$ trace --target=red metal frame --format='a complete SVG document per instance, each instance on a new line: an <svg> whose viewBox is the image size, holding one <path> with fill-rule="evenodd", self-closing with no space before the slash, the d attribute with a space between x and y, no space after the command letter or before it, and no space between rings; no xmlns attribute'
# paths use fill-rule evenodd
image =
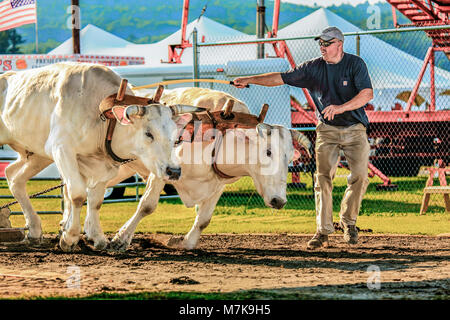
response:
<svg viewBox="0 0 450 320"><path fill-rule="evenodd" d="M296 68L296 63L285 41L276 41L272 43L275 52L278 57L282 58L286 58L289 62L292 68ZM280 6L280 0L275 0L274 5L273 21L272 28L272 32L269 32L268 35L269 38L276 38L277 36L279 20ZM302 88L302 90L311 108L315 109L316 107L309 93L306 89Z"/></svg>
<svg viewBox="0 0 450 320"><path fill-rule="evenodd" d="M406 108L406 113L402 114L403 117L408 117L407 121L414 121L423 123L423 124L432 122L437 124L442 121L446 122L450 121L450 111L440 111L436 113L435 75L435 52L440 51L444 52L450 60L450 42L449 29L443 29L441 30L434 30L426 31L427 35L432 39L432 44L425 55L424 62L420 71L416 82L408 100ZM397 24L396 15L396 9L411 21L414 26L436 26L450 24L450 0L386 0L392 7L395 27L403 27ZM428 64L430 65L430 104L428 112L410 112ZM449 139L448 134L443 137ZM444 153L443 157L448 157ZM437 160L442 161L442 159Z"/></svg>
<svg viewBox="0 0 450 320"><path fill-rule="evenodd" d="M450 111L440 111L436 114L434 72L434 52L441 51L450 56L450 39L447 28L446 30L426 31L433 41L433 45L428 51L416 83L411 94L405 111L401 110L387 112L371 111L367 110L369 121L377 126L376 132L388 132L392 135L398 135L403 138L411 135L411 132L404 131L403 124L412 123L422 125L432 122L439 123L450 121ZM386 0L392 5L393 11L394 25L398 27L395 9L399 10L412 21L414 25L428 26L450 24L450 0ZM430 75L431 99L430 109L425 112L411 112L411 107L417 93L428 64L430 64ZM317 121L314 111L316 107L308 91L303 89L307 101L312 111L306 110L292 99L291 106L298 111L292 113L292 125L298 127L316 125ZM189 0L184 0L182 24L181 44L169 46L169 63L181 63L181 56L185 48L192 46L186 38L186 29L188 18ZM296 67L294 59L285 41L273 40L272 45L277 56L288 60L292 68ZM274 5L272 32L268 32L268 38L277 38L280 8L280 0L275 0ZM370 176L378 175L383 181L385 186L390 186L390 179L379 170L373 164L369 165ZM299 182L299 173L293 173L293 182ZM399 131L391 132L388 128L393 126ZM421 156L422 152L411 154L414 156ZM436 154L427 152L425 156L433 156ZM395 157L402 156L396 153Z"/></svg>
<svg viewBox="0 0 450 320"><path fill-rule="evenodd" d="M450 46L448 47L441 47L437 48L431 47L429 48L425 57L423 65L420 72L416 83L412 91L406 107L406 111L410 111L413 103L415 99L424 74L429 63L430 65L430 111L435 111L435 88L434 65L435 67L434 60L434 53L437 51L445 51L443 52L450 51Z"/></svg>
<svg viewBox="0 0 450 320"><path fill-rule="evenodd" d="M378 163L384 160L405 158L409 160L420 158L427 159L443 157L448 159L448 144L446 140L450 139L448 132L445 128L445 123L450 121L450 110L436 112L436 104L434 70L434 53L439 50L450 56L450 38L448 34L449 29L444 30L433 30L427 31L427 35L432 39L432 44L427 53L420 73L408 101L406 110L383 112L366 110L373 131L368 136L374 139L381 137L392 137L398 144L389 145L389 153L385 154L381 151L381 155L370 157L374 161ZM410 19L415 26L427 26L444 25L450 23L450 0L442 0L438 1L430 0L425 1L419 0L387 0L392 6L393 19L395 27L401 27L397 22L396 9ZM411 112L411 107L415 99L428 64L430 65L430 105L429 110L422 112ZM316 123L314 111L305 110L294 102L290 104L298 111L292 113L292 125L299 127L307 127ZM434 140L441 141L435 146L440 152L425 151L421 149L412 151L411 146L405 145L406 141L416 141L413 139ZM371 177L377 175L384 181L382 186L390 186L390 179L371 163L369 167ZM433 127L439 127L442 133L438 133ZM277 27L273 27L273 35L277 33ZM308 101L309 105L315 106Z"/></svg>
<svg viewBox="0 0 450 320"><path fill-rule="evenodd" d="M184 0L183 7L182 21L181 38L181 44L171 45L168 46L168 61L165 63L181 63L181 57L183 53L185 48L192 47L192 45L186 37L186 30L188 21L189 9L189 0Z"/></svg>

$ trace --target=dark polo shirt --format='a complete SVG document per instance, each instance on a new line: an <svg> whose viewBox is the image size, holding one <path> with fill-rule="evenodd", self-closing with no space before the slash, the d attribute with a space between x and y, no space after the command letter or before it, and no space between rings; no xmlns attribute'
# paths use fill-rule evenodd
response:
<svg viewBox="0 0 450 320"><path fill-rule="evenodd" d="M280 74L284 83L296 87L306 88L309 92L317 108L316 115L319 120L329 125L342 126L349 126L360 123L367 127L369 123L365 110L365 105L355 110L349 111L336 115L332 121L324 119L322 112L328 105L340 105L354 98L361 90L372 87L367 67L363 59L355 55L344 53L342 60L336 64L330 64L324 61L322 57L317 58L303 63L294 69Z"/></svg>

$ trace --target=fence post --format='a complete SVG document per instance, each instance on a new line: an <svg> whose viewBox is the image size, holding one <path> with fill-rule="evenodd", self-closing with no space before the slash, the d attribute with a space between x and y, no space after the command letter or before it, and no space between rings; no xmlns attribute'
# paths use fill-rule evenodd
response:
<svg viewBox="0 0 450 320"><path fill-rule="evenodd" d="M256 30L257 38L260 39L264 38L265 28L265 9L264 0L258 0L257 5L257 15ZM257 46L257 59L263 59L264 57L264 43L258 43Z"/></svg>
<svg viewBox="0 0 450 320"><path fill-rule="evenodd" d="M64 190L65 186L62 186L60 190L61 192L61 211L64 215L64 199L65 201L64 196Z"/></svg>
<svg viewBox="0 0 450 320"><path fill-rule="evenodd" d="M139 191L138 178L137 174L134 175L136 186L136 201L137 201L141 200L139 198Z"/></svg>
<svg viewBox="0 0 450 320"><path fill-rule="evenodd" d="M193 33L193 79L198 79L199 77L198 57L198 33L196 28L194 28ZM194 86L198 88L199 84L198 82L194 82Z"/></svg>
<svg viewBox="0 0 450 320"><path fill-rule="evenodd" d="M359 56L360 56L360 36L358 33L356 36L356 55Z"/></svg>

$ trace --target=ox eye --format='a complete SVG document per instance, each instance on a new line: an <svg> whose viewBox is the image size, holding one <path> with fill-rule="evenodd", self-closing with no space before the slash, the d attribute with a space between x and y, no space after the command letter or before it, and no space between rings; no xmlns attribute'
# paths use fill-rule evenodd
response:
<svg viewBox="0 0 450 320"><path fill-rule="evenodd" d="M269 148L266 152L267 156L270 157L271 157L272 153L270 149Z"/></svg>
<svg viewBox="0 0 450 320"><path fill-rule="evenodd" d="M154 137L150 131L146 131L145 134L145 135L153 140L154 140Z"/></svg>

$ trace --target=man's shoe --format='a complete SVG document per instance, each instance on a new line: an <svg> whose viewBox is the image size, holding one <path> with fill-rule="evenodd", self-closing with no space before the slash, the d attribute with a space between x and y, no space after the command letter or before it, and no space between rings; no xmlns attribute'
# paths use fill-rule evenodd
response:
<svg viewBox="0 0 450 320"><path fill-rule="evenodd" d="M349 225L347 226L341 223L342 228L343 226L344 232L344 241L348 243L349 244L357 244L358 240L358 231L355 225Z"/></svg>
<svg viewBox="0 0 450 320"><path fill-rule="evenodd" d="M324 247L328 247L328 235L325 235L318 232L316 232L316 233L313 237L308 243L307 245L307 249L315 249L324 246Z"/></svg>

